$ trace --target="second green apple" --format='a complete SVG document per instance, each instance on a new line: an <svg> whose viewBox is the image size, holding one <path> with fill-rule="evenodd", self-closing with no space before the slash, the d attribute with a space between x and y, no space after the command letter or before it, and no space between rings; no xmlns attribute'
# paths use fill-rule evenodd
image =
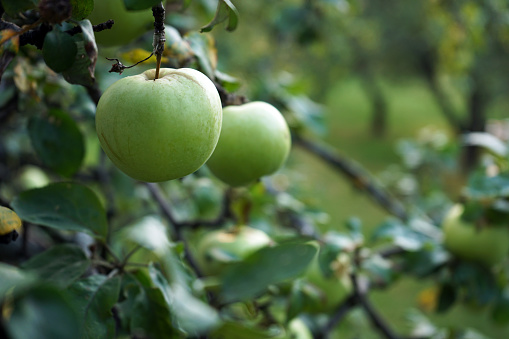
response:
<svg viewBox="0 0 509 339"><path fill-rule="evenodd" d="M221 180L231 186L241 186L249 184L264 176L272 174L281 168L288 156L291 145L290 131L282 114L273 106L267 103L257 101L238 106L228 106L223 109L223 119L221 133L217 146L207 164L212 173Z"/></svg>

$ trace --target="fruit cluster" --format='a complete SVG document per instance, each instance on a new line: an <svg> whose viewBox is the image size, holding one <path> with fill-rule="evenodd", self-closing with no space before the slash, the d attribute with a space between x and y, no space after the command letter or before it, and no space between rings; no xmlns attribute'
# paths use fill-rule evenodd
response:
<svg viewBox="0 0 509 339"><path fill-rule="evenodd" d="M248 185L263 176L272 174L282 166L288 156L291 144L289 128L281 113L272 105L262 102L253 102L238 106L221 107L220 97L212 81L199 71L184 68L180 69L161 69L159 78L155 80L155 69L149 70L139 75L127 77L117 81L104 92L97 106L96 119L96 129L102 148L115 165L125 173L135 179L148 182L159 182L180 178L192 173L206 163L213 174L228 185L235 186Z"/></svg>

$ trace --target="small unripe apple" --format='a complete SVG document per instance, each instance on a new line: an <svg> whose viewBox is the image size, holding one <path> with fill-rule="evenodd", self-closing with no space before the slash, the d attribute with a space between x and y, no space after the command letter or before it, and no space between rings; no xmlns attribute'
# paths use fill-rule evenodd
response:
<svg viewBox="0 0 509 339"><path fill-rule="evenodd" d="M155 80L155 69L148 70L139 75L122 78L109 87L100 98L96 114L96 129L99 140L104 151L116 166L125 173L135 179L150 182L159 182L179 178L194 172L205 163L212 153L217 143L221 129L222 111L220 97L212 81L195 69L161 69L159 79Z"/></svg>
<svg viewBox="0 0 509 339"><path fill-rule="evenodd" d="M95 33L97 43L104 46L117 46L124 45L139 37L144 33L153 28L154 19L151 9L136 11L127 11L123 0L101 0L94 2L94 9L88 18L94 26L95 25L105 22L110 19L114 20L114 24L112 28Z"/></svg>
<svg viewBox="0 0 509 339"><path fill-rule="evenodd" d="M283 165L289 154L291 143L289 128L283 116L274 106L264 102L251 102L240 106L228 106L223 109L223 122L221 134L218 144L213 154L207 163L208 167L214 175L224 182L232 186L242 186L253 182L261 177L275 172Z"/></svg>
<svg viewBox="0 0 509 339"><path fill-rule="evenodd" d="M241 260L260 249L271 244L271 239L267 234L260 230L252 228L248 226L239 226L230 231L218 230L207 233L199 242L197 246L197 259L199 266L205 275L218 275L230 264Z"/></svg>
<svg viewBox="0 0 509 339"><path fill-rule="evenodd" d="M509 230L507 226L492 226L488 225L479 229L473 224L466 222L461 219L464 209L463 205L457 204L451 208L443 222L444 241L445 247L457 256L466 260L483 264L488 266L492 266L502 261L509 254Z"/></svg>

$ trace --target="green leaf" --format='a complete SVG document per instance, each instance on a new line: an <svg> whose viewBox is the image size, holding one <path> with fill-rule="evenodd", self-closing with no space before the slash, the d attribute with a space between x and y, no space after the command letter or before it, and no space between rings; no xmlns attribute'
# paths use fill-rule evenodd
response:
<svg viewBox="0 0 509 339"><path fill-rule="evenodd" d="M161 290L178 324L185 332L195 334L203 334L208 332L218 324L219 320L217 312L211 307L195 297L189 292L185 286L178 283L174 283L170 285L161 272L152 265L149 268L150 276L154 285Z"/></svg>
<svg viewBox="0 0 509 339"><path fill-rule="evenodd" d="M171 245L167 232L167 226L163 224L159 217L151 216L146 216L131 225L122 229L121 232L123 238L132 242L142 247L157 253L166 253L169 249Z"/></svg>
<svg viewBox="0 0 509 339"><path fill-rule="evenodd" d="M225 322L222 326L212 332L210 336L213 339L267 339L274 338L274 335L262 331L239 323L233 322Z"/></svg>
<svg viewBox="0 0 509 339"><path fill-rule="evenodd" d="M418 276L426 276L445 263L450 259L450 253L441 246L435 245L437 246L430 246L430 248L426 247L414 252L406 252L404 255L405 261L404 263L405 267L405 271L415 274Z"/></svg>
<svg viewBox="0 0 509 339"><path fill-rule="evenodd" d="M263 248L251 255L243 261L229 267L222 278L223 284L221 294L224 301L244 300L254 297L262 293L271 284L276 284L295 277L303 273L311 261L317 250L315 246L308 244L299 244L290 243L271 247Z"/></svg>
<svg viewBox="0 0 509 339"><path fill-rule="evenodd" d="M505 173L490 177L486 176L484 172L477 172L470 177L469 182L466 189L466 194L468 199L480 200L488 199L492 199L502 197L509 197L509 174Z"/></svg>
<svg viewBox="0 0 509 339"><path fill-rule="evenodd" d="M288 107L294 114L295 117L300 124L314 133L320 136L324 136L327 131L324 115L325 110L323 106L318 104L305 95L290 95L284 99Z"/></svg>
<svg viewBox="0 0 509 339"><path fill-rule="evenodd" d="M508 293L504 293L501 297L498 298L495 304L495 306L492 312L492 317L495 322L500 325L505 325L509 324L509 295L506 294Z"/></svg>
<svg viewBox="0 0 509 339"><path fill-rule="evenodd" d="M236 78L228 74L218 71L220 70L215 70L215 76L216 78L225 89L229 92L234 92L240 88L241 84L241 83L238 78Z"/></svg>
<svg viewBox="0 0 509 339"><path fill-rule="evenodd" d="M4 320L5 327L11 339L27 339L70 338L82 338L82 329L77 312L63 291L49 287L38 287L29 291L21 297L16 299L12 305L12 314Z"/></svg>
<svg viewBox="0 0 509 339"><path fill-rule="evenodd" d="M467 145L473 145L477 146L482 147L494 154L500 157L505 157L508 153L508 146L498 138L491 134L487 133L476 132L474 133L469 133L463 136L463 142Z"/></svg>
<svg viewBox="0 0 509 339"><path fill-rule="evenodd" d="M83 136L74 120L64 111L57 109L52 109L45 115L34 116L29 120L28 127L28 131L32 145L38 156L42 160L43 164L62 176L69 177L79 170L83 161L85 150Z"/></svg>
<svg viewBox="0 0 509 339"><path fill-rule="evenodd" d="M74 62L70 68L61 73L67 81L72 84L77 84L85 86L92 86L96 80L94 75L98 52L92 25L89 20L83 20L78 22L83 32L74 36L77 47L77 53Z"/></svg>
<svg viewBox="0 0 509 339"><path fill-rule="evenodd" d="M70 0L72 7L72 19L77 20L83 20L91 14L94 8L94 0Z"/></svg>
<svg viewBox="0 0 509 339"><path fill-rule="evenodd" d="M32 285L37 281L36 276L29 272L26 272L14 266L6 264L0 262L0 304L8 292L14 289L14 292L21 290Z"/></svg>
<svg viewBox="0 0 509 339"><path fill-rule="evenodd" d="M42 253L33 257L22 264L22 268L30 270L38 275L42 279L55 284L64 288L69 286L76 280L83 275L90 266L90 262L81 248L75 245L67 244L62 245L57 245Z"/></svg>
<svg viewBox="0 0 509 339"><path fill-rule="evenodd" d="M180 338L173 326L169 305L160 289L152 287L149 275L146 270L140 270L129 276L127 279L132 279L135 283L130 285L126 290L127 296L127 300L123 303L120 306L129 321L130 332L138 334L140 338L165 339Z"/></svg>
<svg viewBox="0 0 509 339"><path fill-rule="evenodd" d="M72 36L66 33L62 30L62 26L58 25L55 25L52 31L46 34L42 50L43 59L52 70L56 72L61 72L71 67L75 60L77 53L77 48L76 43Z"/></svg>
<svg viewBox="0 0 509 339"><path fill-rule="evenodd" d="M391 241L395 245L409 251L416 251L420 249L427 243L431 240L428 236L415 231L406 225L401 223L397 220L390 220L380 225L376 230L373 235L374 240L386 239Z"/></svg>
<svg viewBox="0 0 509 339"><path fill-rule="evenodd" d="M121 279L119 276L110 277L96 274L75 282L70 288L70 293L73 297L73 302L79 310L81 318L84 323L85 334L85 338L96 339L107 339L115 337L115 323L111 310L118 301L120 291Z"/></svg>
<svg viewBox="0 0 509 339"><path fill-rule="evenodd" d="M32 0L2 0L0 1L5 11L9 16L13 17L17 17L18 13L26 11L35 8L36 1Z"/></svg>
<svg viewBox="0 0 509 339"><path fill-rule="evenodd" d="M132 11L148 9L161 3L161 0L123 0L125 7L128 11Z"/></svg>
<svg viewBox="0 0 509 339"><path fill-rule="evenodd" d="M201 28L200 33L211 31L214 27L216 25L228 20L226 28L227 31L233 31L236 29L238 22L238 18L239 14L236 8L230 0L219 0L218 3L215 15L211 22Z"/></svg>
<svg viewBox="0 0 509 339"><path fill-rule="evenodd" d="M34 189L23 192L13 200L12 207L21 219L36 224L63 230L83 231L105 240L108 225L104 208L95 193L84 185L68 182L50 184L42 188Z"/></svg>
<svg viewBox="0 0 509 339"><path fill-rule="evenodd" d="M441 285L438 300L437 308L436 312L444 312L448 310L454 303L456 300L456 290L454 286L448 283L446 283Z"/></svg>
<svg viewBox="0 0 509 339"><path fill-rule="evenodd" d="M495 278L491 270L476 264L465 262L461 262L456 266L452 277L454 283L458 286L465 288L467 299L479 305L484 305L496 299L499 291L498 290Z"/></svg>
<svg viewBox="0 0 509 339"><path fill-rule="evenodd" d="M206 35L202 35L196 32L192 32L186 35L186 39L189 43L198 61L201 71L206 74L209 78L214 79L214 67L211 61L211 50L213 47L210 42Z"/></svg>

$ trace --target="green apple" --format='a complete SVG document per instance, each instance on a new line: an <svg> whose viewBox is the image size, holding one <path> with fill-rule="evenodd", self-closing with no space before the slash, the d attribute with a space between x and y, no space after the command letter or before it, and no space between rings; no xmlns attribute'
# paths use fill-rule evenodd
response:
<svg viewBox="0 0 509 339"><path fill-rule="evenodd" d="M95 25L105 22L110 19L114 19L114 26L110 29L95 33L97 43L104 46L114 46L125 45L149 30L153 29L153 24L154 20L151 9L136 11L127 11L123 0L96 0L94 4L94 9L88 18L94 26Z"/></svg>
<svg viewBox="0 0 509 339"><path fill-rule="evenodd" d="M305 279L310 283L319 289L321 293L321 297L319 302L305 310L314 313L328 313L334 310L352 291L352 284L349 276L350 262L349 256L345 253L339 254L337 258L330 263L332 274L329 276L325 276L323 271L320 266L319 259L319 253L317 253L314 258L305 274Z"/></svg>
<svg viewBox="0 0 509 339"><path fill-rule="evenodd" d="M198 243L197 248L197 258L198 264L205 275L218 275L230 264L241 260L260 249L271 244L271 239L267 234L260 230L243 225L236 228L230 231L222 230L218 230L206 233Z"/></svg>
<svg viewBox="0 0 509 339"><path fill-rule="evenodd" d="M481 228L476 228L473 224L466 222L461 219L464 209L463 205L457 204L450 209L443 222L444 241L445 247L457 256L466 260L480 263L489 266L495 265L503 260L509 254L509 229L506 227L489 225Z"/></svg>
<svg viewBox="0 0 509 339"><path fill-rule="evenodd" d="M195 171L205 163L212 153L217 143L221 129L222 113L220 97L212 81L196 70L183 68L184 69L161 69L159 79L155 80L155 69L148 70L141 74L120 79L108 88L100 98L96 113L96 130L102 148L115 165L125 173L135 179L150 182L159 182L183 177Z"/></svg>
<svg viewBox="0 0 509 339"><path fill-rule="evenodd" d="M279 111L270 104L262 102L252 102L239 106L228 106L223 109L223 122L221 134L217 147L207 164L212 173L222 181L232 186L240 186L249 184L261 177L275 172L283 165L290 151L291 143L289 128L285 120Z"/></svg>

